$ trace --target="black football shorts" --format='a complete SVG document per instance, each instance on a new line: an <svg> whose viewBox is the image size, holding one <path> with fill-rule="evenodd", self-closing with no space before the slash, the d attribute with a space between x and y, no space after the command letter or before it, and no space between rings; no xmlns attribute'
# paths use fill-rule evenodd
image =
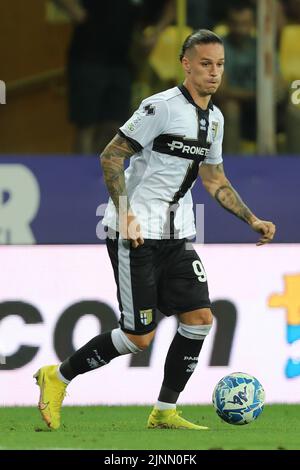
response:
<svg viewBox="0 0 300 470"><path fill-rule="evenodd" d="M123 331L133 334L147 334L156 328L156 310L160 310L166 317L202 308L210 308L210 302L206 274L200 259L194 249L186 249L186 239L162 240L154 240L146 239L144 245L134 249L129 241L117 238L113 239L107 238L106 242L117 286L117 295L121 314L120 325Z"/></svg>

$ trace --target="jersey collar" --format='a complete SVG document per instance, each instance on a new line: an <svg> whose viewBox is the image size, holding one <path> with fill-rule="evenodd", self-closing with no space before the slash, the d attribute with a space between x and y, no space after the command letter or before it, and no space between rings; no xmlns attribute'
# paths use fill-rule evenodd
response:
<svg viewBox="0 0 300 470"><path fill-rule="evenodd" d="M208 106L206 110L203 109L196 104L186 87L182 84L178 86L179 89L186 99L199 110L203 112L207 111L209 109L213 110L213 104L211 98L208 104Z"/></svg>

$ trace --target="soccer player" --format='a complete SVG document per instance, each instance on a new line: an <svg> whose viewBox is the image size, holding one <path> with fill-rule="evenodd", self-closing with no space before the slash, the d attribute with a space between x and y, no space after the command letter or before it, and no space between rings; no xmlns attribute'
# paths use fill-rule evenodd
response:
<svg viewBox="0 0 300 470"><path fill-rule="evenodd" d="M120 327L95 337L60 365L42 367L35 375L41 389L39 408L43 418L50 428L57 429L60 424L60 411L67 384L77 376L107 364L117 356L141 351L148 347L155 334L157 308L166 316L177 315L179 326L166 357L163 383L155 406L148 419L148 427L203 430L208 428L194 424L181 417L176 408L176 402L196 367L203 343L211 328L213 319L205 271L200 259L193 249L186 249L187 238L196 235L190 190L199 173L205 189L224 207L260 234L257 246L272 241L275 231L274 223L258 219L246 206L225 175L222 160L223 115L210 99L219 87L224 69L224 48L221 38L207 30L198 30L184 41L180 57L185 74L184 84L145 99L130 119L120 128L119 132L102 152L101 162L106 184L111 197L103 221L107 228L107 247L114 271L121 314ZM124 172L125 158L131 158L129 168Z"/></svg>

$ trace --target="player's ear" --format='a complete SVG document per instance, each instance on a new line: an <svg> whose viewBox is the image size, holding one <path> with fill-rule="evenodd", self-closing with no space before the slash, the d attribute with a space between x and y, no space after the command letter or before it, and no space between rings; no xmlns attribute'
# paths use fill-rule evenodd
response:
<svg viewBox="0 0 300 470"><path fill-rule="evenodd" d="M186 73L190 73L191 66L188 57L184 56L182 59L182 64L183 68Z"/></svg>

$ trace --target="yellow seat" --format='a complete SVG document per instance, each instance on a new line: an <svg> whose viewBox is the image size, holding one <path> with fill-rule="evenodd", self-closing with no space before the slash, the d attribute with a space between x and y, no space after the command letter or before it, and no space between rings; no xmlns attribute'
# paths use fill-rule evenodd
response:
<svg viewBox="0 0 300 470"><path fill-rule="evenodd" d="M183 29L183 38L179 38L178 27L174 26L168 26L161 34L155 47L151 53L149 59L150 64L161 80L176 80L178 77L178 72L179 68L178 64L180 51L179 48L185 38L193 32L192 28L185 26Z"/></svg>
<svg viewBox="0 0 300 470"><path fill-rule="evenodd" d="M281 71L284 78L287 82L291 82L300 78L300 25L288 25L283 28L280 46L280 61Z"/></svg>
<svg viewBox="0 0 300 470"><path fill-rule="evenodd" d="M67 12L62 8L64 7L60 7L51 0L47 0L46 5L46 21L49 23L55 24L64 23L71 23L71 21L70 17Z"/></svg>
<svg viewBox="0 0 300 470"><path fill-rule="evenodd" d="M224 23L219 23L213 28L213 32L219 36L221 37L225 37L230 33L228 25ZM251 30L251 35L252 37L256 37L256 28L253 28L252 32Z"/></svg>
<svg viewBox="0 0 300 470"><path fill-rule="evenodd" d="M227 25L222 23L217 25L213 28L213 32L219 36L224 37L228 35L229 29Z"/></svg>

